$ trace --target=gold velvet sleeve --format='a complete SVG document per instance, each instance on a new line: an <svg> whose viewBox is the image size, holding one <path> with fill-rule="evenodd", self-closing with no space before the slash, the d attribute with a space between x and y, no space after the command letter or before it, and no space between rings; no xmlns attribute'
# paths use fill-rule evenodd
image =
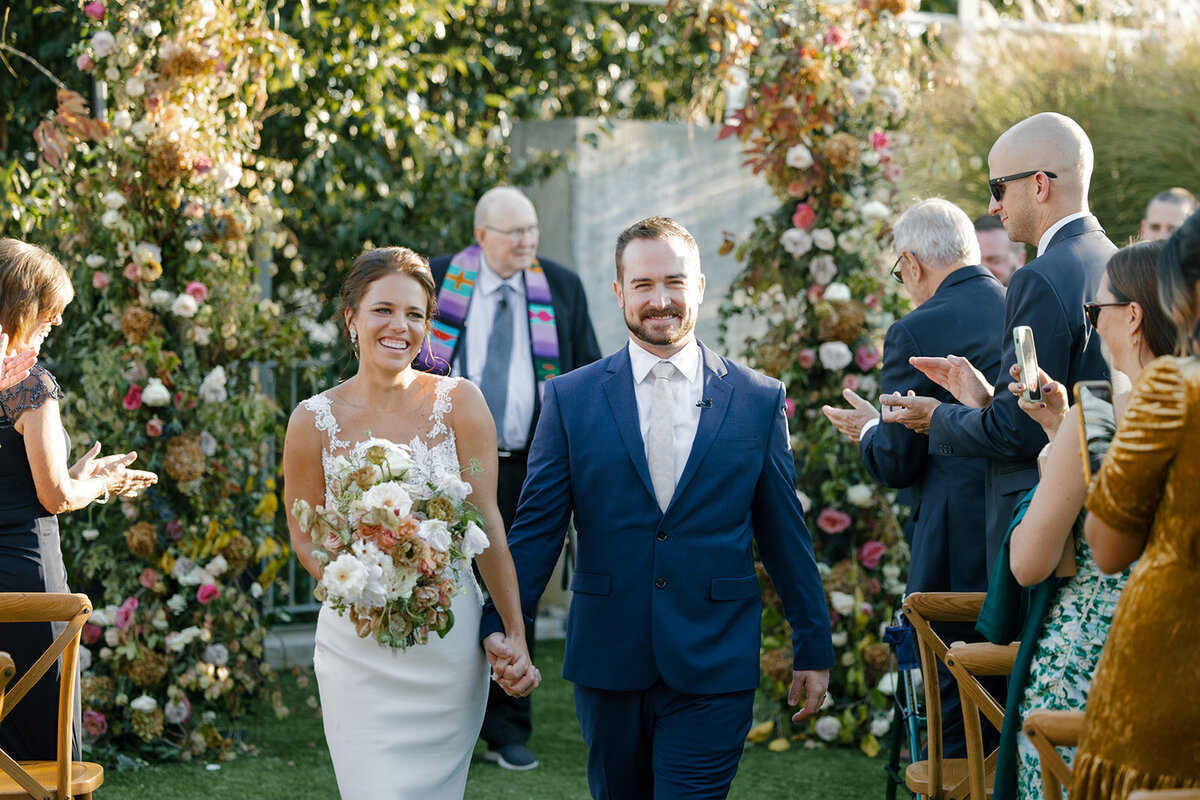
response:
<svg viewBox="0 0 1200 800"><path fill-rule="evenodd" d="M1131 534L1143 534L1149 531L1164 490L1167 472L1178 450L1184 429L1187 409L1186 386L1176 357L1164 356L1147 366L1138 380L1111 446L1086 501L1086 508L1116 530Z"/></svg>

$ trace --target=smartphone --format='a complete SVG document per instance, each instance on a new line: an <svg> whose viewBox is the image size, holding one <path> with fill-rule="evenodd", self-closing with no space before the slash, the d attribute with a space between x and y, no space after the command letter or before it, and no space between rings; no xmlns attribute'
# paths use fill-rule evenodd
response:
<svg viewBox="0 0 1200 800"><path fill-rule="evenodd" d="M1082 465L1085 482L1090 484L1093 475L1099 468L1116 431L1116 421L1113 403L1113 392L1111 383L1107 381L1079 381L1073 388L1074 399L1078 410L1079 435Z"/></svg>
<svg viewBox="0 0 1200 800"><path fill-rule="evenodd" d="M1028 326L1018 326L1013 329L1013 335L1017 361L1020 367L1021 381L1025 386L1022 395L1025 400L1033 402L1041 401L1041 385L1032 329Z"/></svg>

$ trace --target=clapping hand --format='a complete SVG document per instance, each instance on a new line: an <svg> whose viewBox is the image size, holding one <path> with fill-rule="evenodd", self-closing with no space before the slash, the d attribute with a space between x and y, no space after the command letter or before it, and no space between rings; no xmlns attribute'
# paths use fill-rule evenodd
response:
<svg viewBox="0 0 1200 800"><path fill-rule="evenodd" d="M1010 374L1015 380L1008 384L1009 391L1018 397L1019 407L1043 428L1049 440L1053 439L1067 412L1068 402L1066 387L1053 379L1039 367L1038 374L1042 397L1040 401L1026 401L1022 394L1025 388L1022 378L1019 364L1014 364L1010 369Z"/></svg>
<svg viewBox="0 0 1200 800"><path fill-rule="evenodd" d="M981 408L991 404L993 395L993 388L984 374L975 367L967 358L950 354L946 358L910 356L909 363L939 385L946 389L964 406Z"/></svg>
<svg viewBox="0 0 1200 800"><path fill-rule="evenodd" d="M516 697L525 697L537 688L541 680L540 672L531 662L524 641L509 639L497 631L484 638L483 645L486 656L492 668L492 679L496 681L507 694Z"/></svg>
<svg viewBox="0 0 1200 800"><path fill-rule="evenodd" d="M881 395L879 401L882 406L882 421L899 423L919 434L929 434L933 412L942 402L932 398L917 396L911 389L906 396L898 393Z"/></svg>
<svg viewBox="0 0 1200 800"><path fill-rule="evenodd" d="M838 429L844 435L854 444L858 444L863 426L870 420L878 418L879 412L870 402L858 395L852 389L843 389L842 396L854 408L848 409L841 409L826 405L822 407L822 411L825 415Z"/></svg>
<svg viewBox="0 0 1200 800"><path fill-rule="evenodd" d="M85 480L91 478L99 478L103 480L109 494L113 494L126 498L136 497L139 491L157 482L157 476L154 472L126 469L137 457L136 451L97 458L102 445L97 441L69 470L71 477L77 480Z"/></svg>
<svg viewBox="0 0 1200 800"><path fill-rule="evenodd" d="M8 352L9 336L0 329L0 392L19 383L26 378L36 361L37 353L33 350L26 350L11 356L2 355Z"/></svg>

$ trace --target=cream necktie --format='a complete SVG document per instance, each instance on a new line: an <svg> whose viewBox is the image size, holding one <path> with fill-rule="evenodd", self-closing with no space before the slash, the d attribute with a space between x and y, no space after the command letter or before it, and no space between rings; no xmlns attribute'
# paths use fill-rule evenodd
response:
<svg viewBox="0 0 1200 800"><path fill-rule="evenodd" d="M650 413L650 422L647 445L650 477L660 509L665 512L675 491L674 415L674 400L669 381L677 369L668 361L661 361L651 369L654 382Z"/></svg>

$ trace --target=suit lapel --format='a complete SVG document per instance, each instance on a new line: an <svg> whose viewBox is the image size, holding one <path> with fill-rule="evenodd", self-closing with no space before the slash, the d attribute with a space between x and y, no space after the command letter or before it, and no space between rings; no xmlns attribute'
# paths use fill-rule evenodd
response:
<svg viewBox="0 0 1200 800"><path fill-rule="evenodd" d="M634 389L631 364L627 345L612 356L607 367L609 374L604 381L604 389L612 410L618 431L636 471L649 492L651 498L655 497L645 452L645 444L641 434L638 409Z"/></svg>
<svg viewBox="0 0 1200 800"><path fill-rule="evenodd" d="M720 429L729 406L732 390L724 378L727 371L721 358L702 344L700 344L702 356L702 380L704 385L701 402L706 403L711 400L711 407L704 405L701 411L699 423L689 456L672 500L672 505L695 475L701 462L711 448Z"/></svg>

